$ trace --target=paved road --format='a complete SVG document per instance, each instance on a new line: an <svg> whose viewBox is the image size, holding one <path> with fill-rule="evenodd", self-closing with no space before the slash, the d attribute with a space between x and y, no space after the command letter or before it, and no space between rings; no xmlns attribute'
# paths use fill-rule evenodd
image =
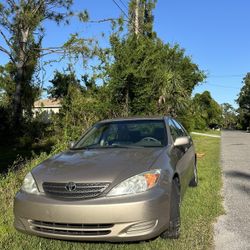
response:
<svg viewBox="0 0 250 250"><path fill-rule="evenodd" d="M215 233L215 250L250 250L250 133L246 133L237 131L223 131L221 139L221 159L223 171L223 186L224 206L226 211L226 215L221 216L216 224L214 229Z"/></svg>

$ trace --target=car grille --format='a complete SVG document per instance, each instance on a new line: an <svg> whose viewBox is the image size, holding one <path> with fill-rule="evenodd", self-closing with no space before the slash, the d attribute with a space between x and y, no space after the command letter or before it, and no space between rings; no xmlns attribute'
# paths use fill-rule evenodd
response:
<svg viewBox="0 0 250 250"><path fill-rule="evenodd" d="M89 199L94 198L102 194L106 189L109 185L109 183L74 183L75 185L75 189L70 191L66 189L66 185L69 183L56 183L44 182L43 185L44 192L48 195L56 198L75 199Z"/></svg>
<svg viewBox="0 0 250 250"><path fill-rule="evenodd" d="M31 224L31 228L35 231L40 232L52 234L67 235L89 236L102 235L107 235L111 232L111 228L115 225L113 224L89 224L69 223L71 224L65 223L44 222L42 221L30 220L29 223Z"/></svg>

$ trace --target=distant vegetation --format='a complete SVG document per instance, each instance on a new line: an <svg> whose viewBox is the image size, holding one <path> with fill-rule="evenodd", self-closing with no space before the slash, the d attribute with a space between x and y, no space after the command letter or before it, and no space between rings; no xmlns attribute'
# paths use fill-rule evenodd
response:
<svg viewBox="0 0 250 250"><path fill-rule="evenodd" d="M247 73L243 80L243 87L242 87L238 97L237 102L239 105L238 114L239 112L239 122L243 129L247 129L247 127L250 131L250 73Z"/></svg>

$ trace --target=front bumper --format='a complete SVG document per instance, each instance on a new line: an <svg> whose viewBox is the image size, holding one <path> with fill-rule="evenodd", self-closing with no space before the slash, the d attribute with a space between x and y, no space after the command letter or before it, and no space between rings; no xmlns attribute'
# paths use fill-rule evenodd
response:
<svg viewBox="0 0 250 250"><path fill-rule="evenodd" d="M132 241L149 239L157 236L163 232L168 227L169 221L169 193L164 190L160 187L156 187L142 194L119 197L103 197L94 199L78 201L67 201L57 200L41 195L34 195L21 192L17 193L14 203L14 212L15 218L14 225L16 229L27 233L45 237L72 240L101 241Z"/></svg>

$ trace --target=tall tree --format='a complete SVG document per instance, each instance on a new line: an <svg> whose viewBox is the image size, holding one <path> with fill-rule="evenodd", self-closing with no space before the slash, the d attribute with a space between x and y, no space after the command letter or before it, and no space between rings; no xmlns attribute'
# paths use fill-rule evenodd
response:
<svg viewBox="0 0 250 250"><path fill-rule="evenodd" d="M239 105L239 111L241 119L240 123L244 129L248 127L250 127L250 73L247 73L243 80L243 86L240 91L238 99L236 100Z"/></svg>
<svg viewBox="0 0 250 250"><path fill-rule="evenodd" d="M72 4L72 0L8 0L0 2L0 35L5 43L4 45L0 45L0 51L6 54L9 58L13 68L12 75L15 86L13 98L13 115L15 124L18 125L22 115L22 99L27 89L31 91L31 79L36 68L39 57L51 52L57 52L61 48L42 48L42 40L44 36L44 29L42 25L45 20L52 20L59 24L61 21L65 20L71 14L70 7Z"/></svg>
<svg viewBox="0 0 250 250"><path fill-rule="evenodd" d="M109 86L112 98L112 102L116 105L120 106L123 111L123 115L148 114L162 113L175 116L187 107L193 88L204 79L204 74L199 69L197 65L192 62L190 58L184 54L184 51L177 46L172 47L167 44L163 44L161 40L157 38L151 39L145 38L141 36L137 38L132 35L124 38L120 38L116 36L111 37L111 53L113 54L114 60L108 68L107 72L109 76L108 86Z"/></svg>
<svg viewBox="0 0 250 250"><path fill-rule="evenodd" d="M209 127L213 127L219 125L221 125L222 121L222 111L221 107L212 97L209 91L205 91L201 94L196 94L193 99L194 104L196 108L195 115L197 119L197 123L203 123L201 120L205 121L206 128Z"/></svg>
<svg viewBox="0 0 250 250"><path fill-rule="evenodd" d="M131 35L132 33L137 36L142 35L151 38L156 35L153 31L153 27L154 17L152 12L155 7L157 0L131 0L129 6L129 15L130 23L129 28Z"/></svg>
<svg viewBox="0 0 250 250"><path fill-rule="evenodd" d="M0 66L0 106L5 106L6 108L10 105L11 101L11 98L14 91L14 83L11 76L11 64L7 64L4 66Z"/></svg>
<svg viewBox="0 0 250 250"><path fill-rule="evenodd" d="M222 109L222 124L223 128L231 129L236 127L237 125L237 119L238 119L236 110L235 110L231 104L227 103L224 103L221 105Z"/></svg>
<svg viewBox="0 0 250 250"><path fill-rule="evenodd" d="M51 98L60 99L64 98L68 95L69 87L70 85L74 86L80 90L82 89L82 86L80 84L80 80L78 80L74 72L70 71L62 73L58 71L57 70L54 74L54 78L51 80L50 81L52 84L52 86L48 88L48 93Z"/></svg>
<svg viewBox="0 0 250 250"><path fill-rule="evenodd" d="M185 51L177 45L171 46L162 42L153 30L153 23L154 19L153 12L156 2L155 0L130 0L128 34L124 36L119 36L119 33L115 33L110 39L111 47L110 51L114 59L108 68L107 72L109 76L108 84L114 105L120 107L121 115L151 114L162 113L177 116L188 104L193 89L197 84L203 80L205 76L203 72L199 70L198 66L192 62L191 58L185 55Z"/></svg>

